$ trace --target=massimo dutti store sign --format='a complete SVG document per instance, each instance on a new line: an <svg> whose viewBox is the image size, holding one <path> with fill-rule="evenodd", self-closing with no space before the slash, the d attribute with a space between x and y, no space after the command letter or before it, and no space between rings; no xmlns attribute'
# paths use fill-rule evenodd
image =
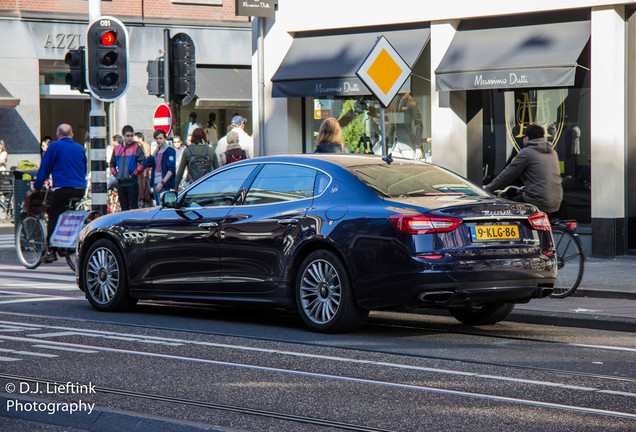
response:
<svg viewBox="0 0 636 432"><path fill-rule="evenodd" d="M235 15L238 16L274 17L275 10L278 0L235 0Z"/></svg>
<svg viewBox="0 0 636 432"><path fill-rule="evenodd" d="M575 68L571 67L564 67L560 68L550 68L515 70L481 71L470 72L444 73L440 73L436 74L436 86L439 91L519 88L534 88L564 86L570 86L574 84L575 72Z"/></svg>

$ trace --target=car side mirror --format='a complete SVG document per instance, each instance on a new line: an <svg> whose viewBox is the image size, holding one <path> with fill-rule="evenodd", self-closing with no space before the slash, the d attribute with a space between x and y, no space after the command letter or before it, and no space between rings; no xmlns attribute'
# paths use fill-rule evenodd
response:
<svg viewBox="0 0 636 432"><path fill-rule="evenodd" d="M177 196L176 192L172 191L167 191L162 194L160 198L161 204L163 207L170 208L176 208L177 206Z"/></svg>

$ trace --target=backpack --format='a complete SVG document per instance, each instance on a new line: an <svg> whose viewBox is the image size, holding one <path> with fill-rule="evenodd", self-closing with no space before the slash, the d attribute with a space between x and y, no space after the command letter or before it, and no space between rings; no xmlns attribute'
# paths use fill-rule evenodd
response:
<svg viewBox="0 0 636 432"><path fill-rule="evenodd" d="M191 145L190 147L192 154L189 161L188 166L188 176L191 181L195 181L211 171L212 171L212 161L208 153L209 146L205 145ZM198 154L195 151L195 149L201 147L204 153Z"/></svg>
<svg viewBox="0 0 636 432"><path fill-rule="evenodd" d="M245 150L244 150L240 148L237 148L226 151L224 154L225 154L226 161L226 165L230 163L235 162L246 159L247 157Z"/></svg>

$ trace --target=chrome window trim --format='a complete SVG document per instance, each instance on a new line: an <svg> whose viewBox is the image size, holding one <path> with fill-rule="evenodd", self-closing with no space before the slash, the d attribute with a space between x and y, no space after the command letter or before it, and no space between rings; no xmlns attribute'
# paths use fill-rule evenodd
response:
<svg viewBox="0 0 636 432"><path fill-rule="evenodd" d="M216 209L240 207L255 207L277 205L277 204L298 202L307 200L311 200L322 197L326 192L333 181L333 177L327 172L320 168L305 164L290 162L266 161L268 162L253 162L241 164L235 167L254 165L269 165L273 164L282 165L289 165L302 167L311 169L322 173L328 177L329 181L321 194L305 198L301 198L293 200L262 204L246 204L226 206L207 206L172 208L167 208L161 207L161 210L180 210L184 211L189 210L194 211L204 209ZM183 194L209 177L204 177L180 192ZM234 167L226 165L214 171L215 175ZM178 193L177 202L181 199Z"/></svg>

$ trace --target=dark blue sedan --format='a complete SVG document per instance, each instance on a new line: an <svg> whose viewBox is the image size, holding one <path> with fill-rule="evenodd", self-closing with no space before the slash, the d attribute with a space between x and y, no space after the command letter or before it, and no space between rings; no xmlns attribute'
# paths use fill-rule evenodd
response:
<svg viewBox="0 0 636 432"><path fill-rule="evenodd" d="M352 330L361 325L371 309L402 308L445 308L462 323L475 325L492 324L505 319L515 304L550 295L556 274L555 252L548 218L533 205L510 202L493 196L458 175L431 164L415 161L351 155L302 155L258 158L234 163L212 172L179 194L164 192L160 207L108 215L93 221L80 235L77 283L97 310L114 311L130 308L141 298L260 305L296 309L307 326L316 331L333 332Z"/></svg>

